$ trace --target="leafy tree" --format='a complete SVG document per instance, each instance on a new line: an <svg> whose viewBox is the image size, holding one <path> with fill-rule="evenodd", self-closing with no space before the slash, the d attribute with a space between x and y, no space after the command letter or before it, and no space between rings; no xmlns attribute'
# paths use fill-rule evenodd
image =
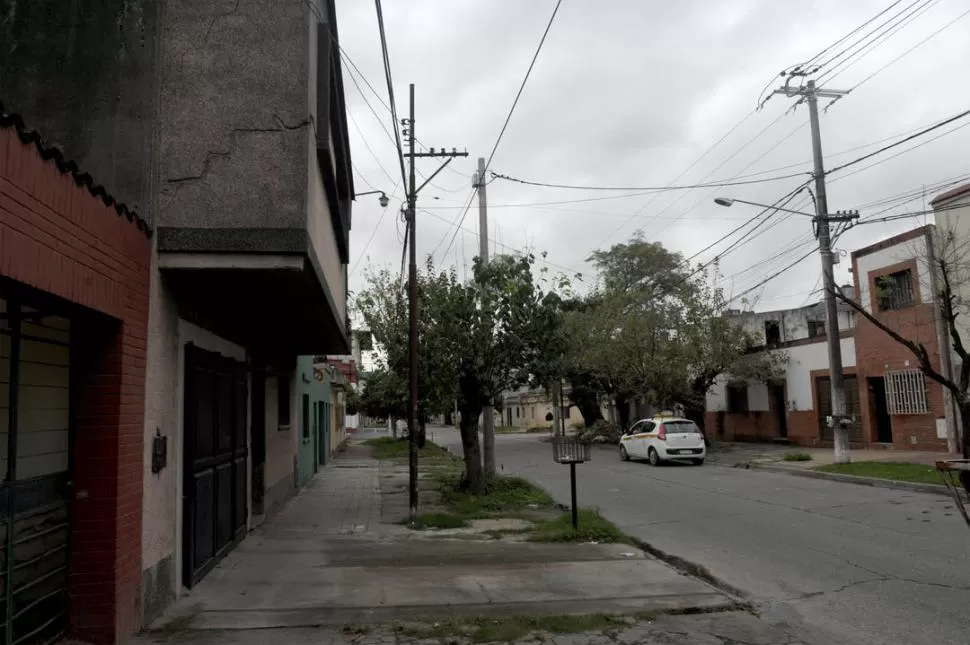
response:
<svg viewBox="0 0 970 645"><path fill-rule="evenodd" d="M395 417L410 420L409 400L409 313L406 286L396 275L385 269L367 274L367 288L357 296L355 304L370 334L382 351L378 362L393 378L393 385L376 391L390 397L403 396L404 411L389 403L395 410ZM427 271L418 274L419 311L419 386L418 427L419 441L423 443L424 425L432 415L446 412L452 408L456 394L456 372L447 355L438 348L440 335L435 328L435 321L424 313L435 309L427 304L438 298L442 284L442 276L434 273L430 265Z"/></svg>
<svg viewBox="0 0 970 645"><path fill-rule="evenodd" d="M359 410L363 411L368 417L396 419L407 418L408 400L407 382L395 374L385 369L380 369L370 373L364 385L358 405Z"/></svg>
<svg viewBox="0 0 970 645"><path fill-rule="evenodd" d="M555 331L557 298L544 291L537 285L533 275L534 256L516 257L496 256L486 265L476 258L473 281L460 283L453 271L434 273L429 261L427 269L430 283L434 285L433 296L424 300L422 313L436 332L428 338L457 377L460 424L465 466L465 486L472 492L482 492L486 487L478 429L478 420L486 406L494 403L504 391L514 389L528 382L533 370L556 369L543 361L543 353L550 351L549 338Z"/></svg>
<svg viewBox="0 0 970 645"><path fill-rule="evenodd" d="M589 386L599 388L615 399L624 427L629 424L627 401L640 401L667 408L681 402L692 419L702 422L705 395L720 374L729 373L743 377L750 375L766 380L777 373L785 355L775 352L753 352L753 338L728 316L722 292L712 286L707 271L692 270L679 254L671 253L657 243L647 242L639 235L628 242L590 256L598 269L601 285L566 321L571 335L572 371L578 383L587 387L583 395L590 398ZM596 418L584 415L588 423Z"/></svg>

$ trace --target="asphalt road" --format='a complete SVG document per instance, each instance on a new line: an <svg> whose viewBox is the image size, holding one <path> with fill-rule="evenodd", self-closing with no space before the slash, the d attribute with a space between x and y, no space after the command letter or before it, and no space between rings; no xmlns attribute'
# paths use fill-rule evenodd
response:
<svg viewBox="0 0 970 645"><path fill-rule="evenodd" d="M713 465L652 467L645 463L621 462L613 450L594 450L592 462L578 466L579 505L595 507L629 534L663 551L704 567L719 580L743 592L768 622L783 624L805 641L821 644L904 645L965 645L970 642L970 530L956 513L948 497L884 489ZM569 468L553 463L551 446L532 435L501 435L497 437L497 464L503 474L525 476L546 488L560 503L569 503ZM434 428L434 441L460 453L460 441L456 430Z"/></svg>

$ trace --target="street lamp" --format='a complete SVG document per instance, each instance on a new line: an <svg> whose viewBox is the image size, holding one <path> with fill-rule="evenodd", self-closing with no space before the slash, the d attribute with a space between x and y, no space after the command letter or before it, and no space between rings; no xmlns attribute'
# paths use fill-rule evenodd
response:
<svg viewBox="0 0 970 645"><path fill-rule="evenodd" d="M374 190L361 193L357 193L354 195L354 199L361 196L380 193L379 202L382 207L388 207L389 199L385 192L380 190Z"/></svg>
<svg viewBox="0 0 970 645"><path fill-rule="evenodd" d="M720 206L726 207L730 207L735 203L739 203L746 204L762 208L791 213L815 218L814 214L761 203L753 202L745 200L733 198L718 197L714 199L714 203Z"/></svg>

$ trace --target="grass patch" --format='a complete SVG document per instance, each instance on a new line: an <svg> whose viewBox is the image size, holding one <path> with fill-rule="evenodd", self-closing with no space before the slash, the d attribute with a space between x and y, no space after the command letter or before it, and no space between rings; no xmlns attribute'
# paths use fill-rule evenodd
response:
<svg viewBox="0 0 970 645"><path fill-rule="evenodd" d="M788 452L783 457L783 461L790 462L801 462L810 461L814 458L810 454L802 452Z"/></svg>
<svg viewBox="0 0 970 645"><path fill-rule="evenodd" d="M519 428L503 426L495 427L495 434L510 434L522 432Z"/></svg>
<svg viewBox="0 0 970 645"><path fill-rule="evenodd" d="M539 524L529 540L539 542L589 542L593 541L603 543L629 543L630 539L614 524L602 516L598 511L591 509L580 509L578 520L578 529L573 529L572 525L571 512L565 512L560 517Z"/></svg>
<svg viewBox="0 0 970 645"><path fill-rule="evenodd" d="M824 465L814 469L819 471L907 482L943 485L934 466L905 462L885 462L863 461L847 464L836 464Z"/></svg>
<svg viewBox="0 0 970 645"><path fill-rule="evenodd" d="M551 426L534 426L526 429L526 433L544 433L551 432L552 428Z"/></svg>
<svg viewBox="0 0 970 645"><path fill-rule="evenodd" d="M586 614L582 615L538 616L514 616L498 618L470 617L447 620L429 624L399 626L397 630L402 635L419 639L452 638L463 637L472 643L509 642L517 641L537 632L557 634L572 634L590 631L597 631L629 625L629 619L605 614Z"/></svg>
<svg viewBox="0 0 970 645"><path fill-rule="evenodd" d="M397 459L406 459L408 455L409 445L407 438L381 437L367 439L363 443L374 448L374 455L378 460ZM426 441L424 448L419 450L419 459L435 459L450 462L458 459L445 449L430 441Z"/></svg>
<svg viewBox="0 0 970 645"><path fill-rule="evenodd" d="M523 478L515 477L497 477L490 483L486 493L479 495L473 494L460 490L460 474L448 473L440 473L439 478L441 485L442 504L453 514L466 519L483 519L514 515L528 511L554 507L554 502L547 492Z"/></svg>
<svg viewBox="0 0 970 645"><path fill-rule="evenodd" d="M463 528L469 525L466 519L448 513L440 512L427 512L418 516L413 523L409 523L409 526L417 530L421 530L434 528L439 529L448 529Z"/></svg>

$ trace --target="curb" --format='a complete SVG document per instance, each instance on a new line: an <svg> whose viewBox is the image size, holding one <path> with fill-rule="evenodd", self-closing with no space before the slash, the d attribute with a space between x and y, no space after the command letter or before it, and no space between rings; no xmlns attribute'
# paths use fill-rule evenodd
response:
<svg viewBox="0 0 970 645"><path fill-rule="evenodd" d="M949 492L945 486L939 485L900 481L874 478L852 475L811 470L804 470L766 464L749 463L749 468L795 476L863 485L874 487L948 496Z"/></svg>

